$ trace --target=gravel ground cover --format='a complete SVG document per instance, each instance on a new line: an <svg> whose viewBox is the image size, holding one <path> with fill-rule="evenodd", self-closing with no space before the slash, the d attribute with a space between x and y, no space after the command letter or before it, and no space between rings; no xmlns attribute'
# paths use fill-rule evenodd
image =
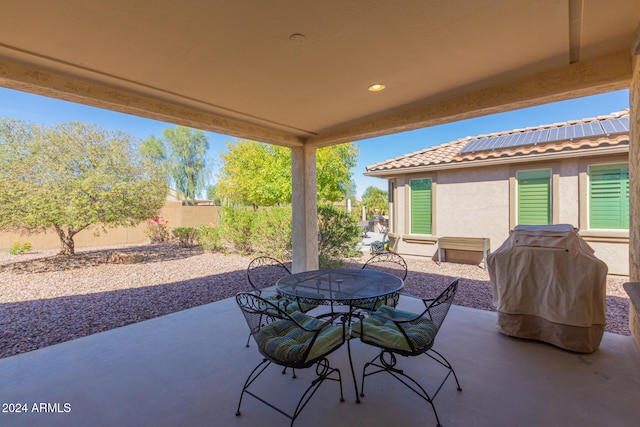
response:
<svg viewBox="0 0 640 427"><path fill-rule="evenodd" d="M105 247L77 251L77 256L69 258L55 256L56 251L40 251L19 255L0 254L0 358L10 356L230 297L243 290L249 290L245 270L251 258L237 255L207 253L195 248L181 248L174 244ZM407 258L409 271L405 284L405 293L420 292L435 296L455 277L461 278L455 304L486 310L493 310L491 285L487 273L478 266L448 263L438 266L435 262L422 258ZM607 331L628 336L628 297L621 286L628 278L609 276L607 286ZM119 264L109 262L112 251L135 257L137 263ZM347 261L348 266L360 266L369 256L365 255L361 258Z"/></svg>

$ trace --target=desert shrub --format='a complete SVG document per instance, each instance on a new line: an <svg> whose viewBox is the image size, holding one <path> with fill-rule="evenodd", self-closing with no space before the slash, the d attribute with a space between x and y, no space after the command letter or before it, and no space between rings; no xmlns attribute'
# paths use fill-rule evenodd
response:
<svg viewBox="0 0 640 427"><path fill-rule="evenodd" d="M343 266L344 264L343 260L325 255L320 253L318 257L319 261L319 268L322 269L330 269L339 268Z"/></svg>
<svg viewBox="0 0 640 427"><path fill-rule="evenodd" d="M29 251L33 248L32 247L31 243L27 241L21 244L17 238L12 245L8 250L9 254L15 255L24 253Z"/></svg>
<svg viewBox="0 0 640 427"><path fill-rule="evenodd" d="M245 255L252 253L252 239L253 223L255 216L255 212L250 209L236 209L232 207L224 207L222 213L220 231L224 239L236 250L241 254Z"/></svg>
<svg viewBox="0 0 640 427"><path fill-rule="evenodd" d="M225 245L220 235L220 229L216 227L209 225L200 225L196 230L196 238L198 243L204 250L214 252L225 252Z"/></svg>
<svg viewBox="0 0 640 427"><path fill-rule="evenodd" d="M219 239L227 242L236 250L242 254L249 254L254 253L268 255L284 260L291 259L292 244L291 207L275 207L257 210L245 209L224 208L220 224ZM361 229L358 225L356 214L349 214L331 205L320 205L318 209L319 247L319 262L322 268L340 267L343 258L353 256L358 254L356 247L361 238Z"/></svg>
<svg viewBox="0 0 640 427"><path fill-rule="evenodd" d="M150 239L150 243L154 244L166 242L170 240L170 235L168 225L168 221L163 219L162 217L157 217L152 220L148 221L145 230L145 235Z"/></svg>
<svg viewBox="0 0 640 427"><path fill-rule="evenodd" d="M336 267L342 264L342 258L354 256L358 254L356 247L361 238L361 229L358 225L357 217L333 206L328 204L318 206L318 225L319 241L318 245L319 263L322 268L329 268Z"/></svg>
<svg viewBox="0 0 640 427"><path fill-rule="evenodd" d="M274 257L283 260L290 260L292 248L291 237L292 233L291 224L291 207L272 207L267 209L262 209L254 212L254 219L252 223L252 235L251 240L252 250L257 253Z"/></svg>
<svg viewBox="0 0 640 427"><path fill-rule="evenodd" d="M192 227L181 227L175 228L172 231L174 237L177 238L181 247L189 248L197 245L197 230Z"/></svg>

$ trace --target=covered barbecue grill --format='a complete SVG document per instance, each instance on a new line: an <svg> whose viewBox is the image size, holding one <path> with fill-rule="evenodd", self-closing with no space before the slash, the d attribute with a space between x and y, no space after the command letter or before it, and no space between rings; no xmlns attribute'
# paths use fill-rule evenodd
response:
<svg viewBox="0 0 640 427"><path fill-rule="evenodd" d="M494 304L498 312L498 329L504 334L516 337L543 341L571 351L588 353L596 350L602 338L606 321L606 283L607 265L594 256L594 251L579 235L576 228L567 224L544 226L517 226L500 248L488 256L487 263L493 290Z"/></svg>

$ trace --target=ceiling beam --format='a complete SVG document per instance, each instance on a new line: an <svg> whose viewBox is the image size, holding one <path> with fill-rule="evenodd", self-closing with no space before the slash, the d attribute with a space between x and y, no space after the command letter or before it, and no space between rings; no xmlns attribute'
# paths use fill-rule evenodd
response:
<svg viewBox="0 0 640 427"><path fill-rule="evenodd" d="M128 114L236 137L291 147L303 146L302 140L292 134L271 128L227 117L189 106L151 96L92 82L41 68L0 59L0 85L7 88Z"/></svg>
<svg viewBox="0 0 640 427"><path fill-rule="evenodd" d="M583 0L569 0L569 41L570 63L575 63L580 60L581 40L582 36L583 16L583 11L584 7Z"/></svg>
<svg viewBox="0 0 640 427"><path fill-rule="evenodd" d="M291 147L299 147L306 144L318 147L359 140L396 133L563 100L628 88L631 77L631 59L629 51L625 51L586 61L580 62L525 78L442 100L427 102L420 105L352 123L311 137L305 140L285 131L281 131L268 126L250 123L175 102L137 93L132 90L120 89L36 67L0 59L0 86L73 102L237 137Z"/></svg>
<svg viewBox="0 0 640 427"><path fill-rule="evenodd" d="M487 115L618 90L628 89L632 77L630 51L624 51L585 61L579 62L524 78L446 99L426 102L418 106L352 123L326 132L320 132L318 136L310 137L306 143L319 147L360 140L433 126Z"/></svg>

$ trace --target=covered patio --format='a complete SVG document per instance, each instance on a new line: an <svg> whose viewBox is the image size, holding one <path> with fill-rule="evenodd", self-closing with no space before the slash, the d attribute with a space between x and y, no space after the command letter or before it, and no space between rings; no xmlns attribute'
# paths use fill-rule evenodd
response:
<svg viewBox="0 0 640 427"><path fill-rule="evenodd" d="M234 416L239 394L246 376L261 359L255 347L245 348L247 327L233 298L214 303L20 355L0 360L0 403L28 403L29 413L0 413L2 426L178 426L280 426L289 424L287 418L246 396L240 417ZM458 392L451 377L434 400L443 426L515 425L520 426L632 426L640 419L640 360L630 337L606 333L599 350L591 354L571 353L546 344L509 338L496 332L496 313L453 306L436 341L436 348L446 356L456 369L463 391ZM337 386L331 382L323 384L295 424L302 426L401 426L436 425L431 408L388 375L378 375L367 380L366 396L356 405L350 374L346 347L330 355L330 361L342 370L345 402L340 402ZM310 371L299 371L297 380L282 374L277 367L271 367L258 387L289 409L316 374ZM427 384L442 373L430 359L424 357L400 362ZM354 341L352 347L358 377L363 364L376 354L374 349ZM31 412L33 405L41 402L58 405L53 413ZM402 297L399 307L417 310L416 302ZM65 402L71 410L64 412Z"/></svg>
<svg viewBox="0 0 640 427"><path fill-rule="evenodd" d="M574 0L508 1L504 0L406 1L400 6L388 1L328 1L309 3L288 0L272 3L192 2L169 1L156 8L144 0L125 0L109 2L66 0L35 2L9 1L3 9L0 31L0 86L238 137L292 148L293 270L300 271L317 268L316 180L315 159L318 148L610 91L630 89L630 177L632 194L637 194L636 175L640 73L639 0L619 0L612 2ZM631 242L635 242L640 206L631 198ZM640 255L631 244L631 280L639 280Z"/></svg>
<svg viewBox="0 0 640 427"><path fill-rule="evenodd" d="M318 268L315 152L320 147L363 139L361 150L366 150L366 139L521 108L621 89L630 90L630 218L629 237L630 281L640 281L640 154L640 0L596 1L498 1L492 0L381 2L335 0L320 2L167 2L158 8L143 0L111 1L8 1L0 18L0 86L291 148L293 163L293 271L298 272ZM255 402L248 401L241 417L234 417L237 395L248 371L258 360L256 350L243 348L246 326L233 300L227 300L21 355L0 360L0 403L25 403L70 403L71 413L0 414L1 425L283 425L287 419ZM435 345L454 364L463 386L461 394L448 382L436 401L443 425L621 425L635 425L640 417L640 356L632 338L606 334L599 351L588 355L571 354L544 344L506 338L495 331L495 314L454 306ZM300 425L435 425L431 408L417 406L418 400L382 376L372 379L367 396L356 406L350 381L345 377L345 403L340 403L331 384L324 385L304 412ZM287 401L290 377L274 376L283 386L273 387ZM342 349L330 356L347 376L346 356ZM355 344L357 368L373 350ZM422 361L411 360L410 367L430 376ZM638 314L632 307L630 315L638 337ZM366 91L373 84L387 85L383 92Z"/></svg>

